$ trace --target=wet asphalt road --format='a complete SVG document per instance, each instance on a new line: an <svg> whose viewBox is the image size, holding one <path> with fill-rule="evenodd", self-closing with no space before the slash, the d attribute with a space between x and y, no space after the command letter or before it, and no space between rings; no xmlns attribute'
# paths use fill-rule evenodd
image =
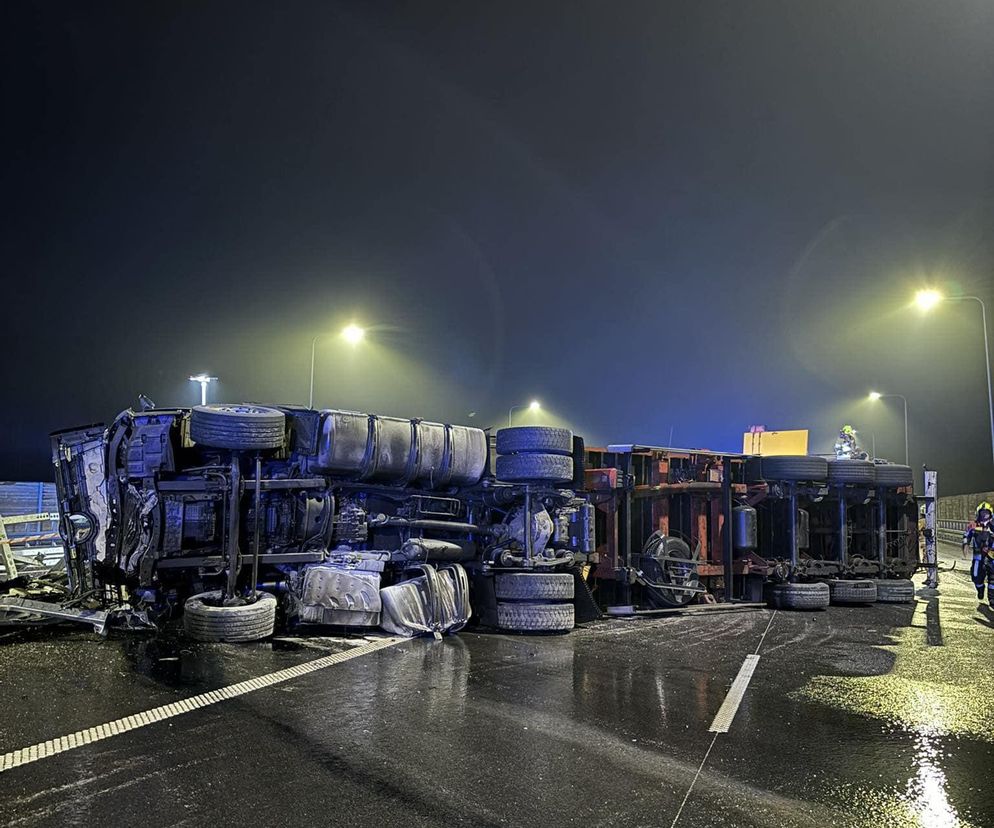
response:
<svg viewBox="0 0 994 828"><path fill-rule="evenodd" d="M276 685L0 773L0 823L7 825L258 825L505 826L713 826L994 826L994 612L979 606L965 573L946 574L938 596L921 596L915 605L880 605L815 613L741 611L705 617L598 622L564 637L515 637L470 633L440 641L409 641ZM238 646L132 639L101 640L81 632L0 637L0 754L345 650L356 643L327 638ZM708 730L746 656L758 650L760 659L728 734Z"/></svg>

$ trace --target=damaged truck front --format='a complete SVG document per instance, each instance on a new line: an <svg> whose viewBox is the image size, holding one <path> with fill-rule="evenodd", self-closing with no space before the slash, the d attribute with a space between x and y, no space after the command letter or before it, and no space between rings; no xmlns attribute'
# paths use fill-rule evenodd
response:
<svg viewBox="0 0 994 828"><path fill-rule="evenodd" d="M485 623L509 629L566 630L574 626L573 588L579 563L592 551L592 509L573 493L582 477L582 443L562 429L514 428L498 434L497 477L491 473L491 442L484 431L470 427L333 410L241 404L123 412L112 423L55 433L51 441L73 603L159 623L181 612L187 634L205 640L249 641L270 636L276 624L375 627L406 635L458 631L470 618L470 580Z"/></svg>

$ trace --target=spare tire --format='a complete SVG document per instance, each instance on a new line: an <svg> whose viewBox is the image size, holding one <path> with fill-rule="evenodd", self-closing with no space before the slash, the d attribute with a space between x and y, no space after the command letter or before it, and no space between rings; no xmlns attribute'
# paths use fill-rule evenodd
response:
<svg viewBox="0 0 994 828"><path fill-rule="evenodd" d="M495 591L497 600L526 601L538 602L543 601L572 601L574 594L574 577L568 573L537 573L516 572L495 574Z"/></svg>
<svg viewBox="0 0 994 828"><path fill-rule="evenodd" d="M574 471L573 458L560 455L530 453L499 456L496 461L496 475L499 480L510 482L536 482L565 483L572 480Z"/></svg>
<svg viewBox="0 0 994 828"><path fill-rule="evenodd" d="M914 485L914 476L912 468L910 466L898 464L875 464L875 479L877 487L886 488L896 488Z"/></svg>
<svg viewBox="0 0 994 828"><path fill-rule="evenodd" d="M759 469L761 480L774 481L825 482L827 474L827 462L824 458L805 455L793 456L789 455L764 457L760 458Z"/></svg>
<svg viewBox="0 0 994 828"><path fill-rule="evenodd" d="M828 462L828 482L833 483L866 484L873 485L876 480L876 466L872 461L852 459L833 459Z"/></svg>
<svg viewBox="0 0 994 828"><path fill-rule="evenodd" d="M185 602L183 615L185 632L192 638L201 641L246 642L260 640L270 636L274 630L277 601L275 596L269 593L259 593L255 602L230 606L223 605L223 592L211 591L192 596Z"/></svg>
<svg viewBox="0 0 994 828"><path fill-rule="evenodd" d="M828 582L830 590L830 599L832 604L865 604L874 603L877 599L877 589L873 580L833 580Z"/></svg>
<svg viewBox="0 0 994 828"><path fill-rule="evenodd" d="M807 610L824 609L830 605L830 589L827 583L778 583L771 586L769 590L769 603L771 607L782 609L803 609Z"/></svg>
<svg viewBox="0 0 994 828"><path fill-rule="evenodd" d="M498 627L506 630L524 632L560 632L572 630L575 624L574 606L570 603L550 604L528 603L497 603Z"/></svg>
<svg viewBox="0 0 994 828"><path fill-rule="evenodd" d="M498 454L535 453L572 456L573 450L573 433L567 429L551 427L522 426L502 429L497 431L496 440L496 450Z"/></svg>
<svg viewBox="0 0 994 828"><path fill-rule="evenodd" d="M877 601L881 603L909 603L915 601L915 589L913 581L909 579L877 579L874 581L877 591Z"/></svg>
<svg viewBox="0 0 994 828"><path fill-rule="evenodd" d="M190 435L194 442L206 446L219 448L253 450L281 448L285 440L285 415L277 409L248 404L210 404L193 407L190 417Z"/></svg>

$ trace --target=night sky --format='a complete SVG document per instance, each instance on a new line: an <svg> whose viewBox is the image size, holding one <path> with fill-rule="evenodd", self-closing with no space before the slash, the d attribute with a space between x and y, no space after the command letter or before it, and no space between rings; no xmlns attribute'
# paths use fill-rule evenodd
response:
<svg viewBox="0 0 994 828"><path fill-rule="evenodd" d="M925 318L908 304L921 285L981 295L994 307L994 2L919 2L203 3L13 3L0 9L4 220L0 225L4 293L0 480L50 479L48 431L111 418L143 392L161 405L194 404L200 391L186 376L205 370L222 378L214 399L306 403L310 341L319 332L316 401L323 405L488 425L506 422L508 406L539 397L552 422L569 422L592 443L651 442L737 450L749 425L812 429L812 451L827 451L842 423L853 423L882 456L904 459L900 400L864 401L871 387L909 397L912 464L937 466L945 493L994 488L979 305L947 303ZM352 320L369 327L368 342L352 350L334 334Z"/></svg>

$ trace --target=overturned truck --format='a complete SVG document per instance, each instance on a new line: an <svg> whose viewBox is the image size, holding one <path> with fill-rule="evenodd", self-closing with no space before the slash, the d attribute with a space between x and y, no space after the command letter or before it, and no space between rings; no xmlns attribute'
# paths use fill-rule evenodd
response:
<svg viewBox="0 0 994 828"><path fill-rule="evenodd" d="M479 621L502 630L559 631L574 627L574 595L581 565L593 548L593 507L576 494L583 482L583 442L564 429L525 427L501 430L495 440L479 428L334 410L243 404L123 411L113 422L53 433L52 450L73 605L117 614L128 623L160 623L181 613L186 633L201 640L247 641L265 638L278 626L382 627L399 635L436 634L459 630L470 619L470 589Z"/></svg>

